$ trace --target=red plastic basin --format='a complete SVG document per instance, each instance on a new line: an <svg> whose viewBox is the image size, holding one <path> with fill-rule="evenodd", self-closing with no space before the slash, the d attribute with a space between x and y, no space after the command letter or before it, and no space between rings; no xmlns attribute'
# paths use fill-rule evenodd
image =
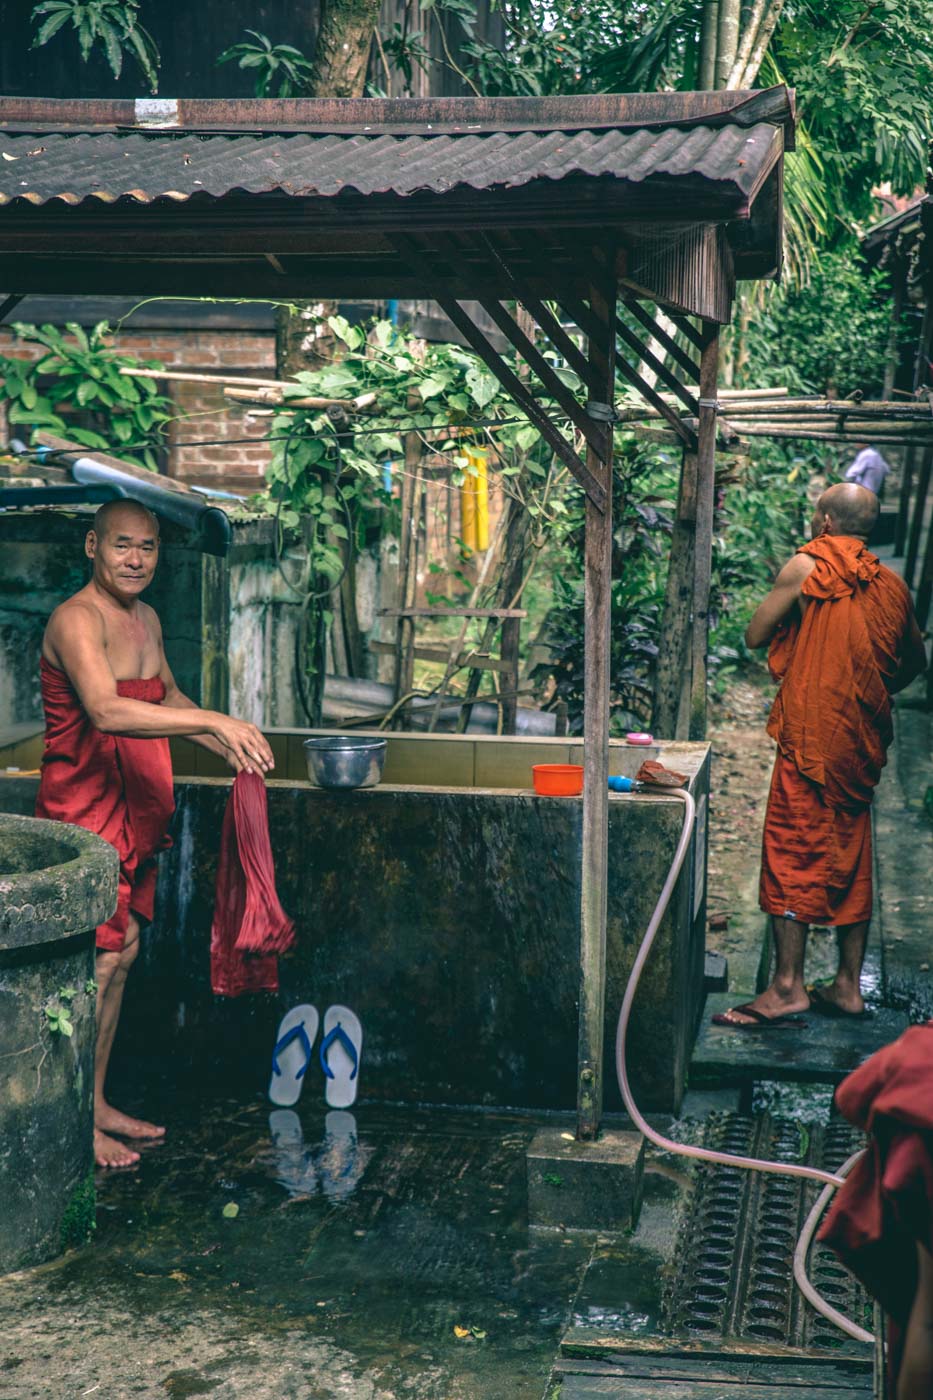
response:
<svg viewBox="0 0 933 1400"><path fill-rule="evenodd" d="M536 794L550 796L576 796L583 792L583 765L569 764L540 764L532 766L533 784Z"/></svg>

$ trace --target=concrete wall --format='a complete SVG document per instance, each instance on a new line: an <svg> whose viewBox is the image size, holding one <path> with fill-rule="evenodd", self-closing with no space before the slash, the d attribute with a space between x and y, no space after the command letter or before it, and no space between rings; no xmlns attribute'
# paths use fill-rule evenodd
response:
<svg viewBox="0 0 933 1400"><path fill-rule="evenodd" d="M361 1015L366 1035L361 1095L374 1099L572 1109L575 1103L579 945L579 876L582 804L576 799L543 799L526 790L383 785L368 791L328 794L291 780L269 783L270 826L281 903L297 922L298 948L281 963L281 994L221 1002L209 992L209 948L218 839L229 783L201 777L176 783L175 847L162 860L157 915L129 990L121 1054L157 1062L163 1071L246 1081L264 1090L274 1029L284 1007L302 1001L349 1004ZM703 999L705 824L682 876L639 992L630 1038L634 1082L646 1106L677 1109ZM611 799L606 1086L607 1108L620 1107L610 1055L624 983L676 846L683 807L673 798ZM694 792L701 801L708 787L708 750L681 744L667 762L694 769ZM36 780L0 778L0 808L29 811ZM323 1094L321 1072L313 1067L306 1094Z"/></svg>

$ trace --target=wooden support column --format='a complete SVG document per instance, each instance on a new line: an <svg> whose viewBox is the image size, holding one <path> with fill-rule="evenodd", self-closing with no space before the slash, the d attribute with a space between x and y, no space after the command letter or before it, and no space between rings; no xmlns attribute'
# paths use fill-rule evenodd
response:
<svg viewBox="0 0 933 1400"><path fill-rule="evenodd" d="M418 528L421 496L420 467L422 444L417 432L409 432L405 438L404 469L401 487L398 606L403 610L414 604L416 588ZM410 616L400 616L397 623L394 674L394 699L396 703L413 689L415 624ZM403 728L407 707L403 705L397 717Z"/></svg>
<svg viewBox="0 0 933 1400"><path fill-rule="evenodd" d="M900 557L904 555L909 527L910 509L916 453L916 448L908 447L904 454L893 552L895 556Z"/></svg>
<svg viewBox="0 0 933 1400"><path fill-rule="evenodd" d="M927 500L933 464L933 448L924 448L919 469L916 494L910 526L903 576L908 586L912 588Z"/></svg>
<svg viewBox="0 0 933 1400"><path fill-rule="evenodd" d="M601 510L589 496L585 508L585 634L583 830L582 839L580 979L578 1048L577 1139L591 1140L597 1137L602 1114L607 922L609 721L612 528L612 423L606 422L602 456L588 443L586 465L605 490L605 508ZM590 308L599 321L599 334L590 336L589 357L593 372L591 383L600 385L599 404L613 405L615 374L616 288L606 284L591 289Z"/></svg>
<svg viewBox="0 0 933 1400"><path fill-rule="evenodd" d="M919 625L922 630L926 629L929 618L931 602L933 598L933 520L927 533L919 581L916 596L915 609Z"/></svg>
<svg viewBox="0 0 933 1400"><path fill-rule="evenodd" d="M914 449L908 448L905 458L904 473L901 485L894 551L897 556L903 555L906 547L909 556L909 539L914 539L914 530L910 515L913 476L917 461ZM919 337L914 358L912 382L914 391L928 380L928 362L933 351L933 288L927 294ZM905 579L910 584L916 560L916 544L909 568L905 563ZM921 488L918 481L918 497L926 494L926 484ZM923 481L925 457L921 462L920 477Z"/></svg>
<svg viewBox="0 0 933 1400"><path fill-rule="evenodd" d="M654 734L662 740L687 737L687 725L680 722L682 688L686 677L688 684L691 676L690 656L697 498L697 453L684 451L682 460L676 516L671 539L670 557L656 674L652 726Z"/></svg>
<svg viewBox="0 0 933 1400"><path fill-rule="evenodd" d="M719 326L712 322L703 322L703 347L700 360L699 415L697 446L697 482L693 604L692 672L689 736L692 741L706 738L709 607L710 598L715 482L715 455L717 420L715 404L717 388L719 337Z"/></svg>

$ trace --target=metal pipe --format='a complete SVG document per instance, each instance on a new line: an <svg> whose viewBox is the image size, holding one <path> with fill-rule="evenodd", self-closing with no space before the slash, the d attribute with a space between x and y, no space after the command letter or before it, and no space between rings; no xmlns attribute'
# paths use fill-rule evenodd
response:
<svg viewBox="0 0 933 1400"><path fill-rule="evenodd" d="M48 456L68 463L75 481L83 485L116 487L124 497L138 501L156 514L198 533L202 549L208 553L222 557L227 553L231 538L231 527L227 515L216 506L209 505L198 495L165 490L157 484L159 478L154 475L152 483L87 457L58 450L47 452Z"/></svg>

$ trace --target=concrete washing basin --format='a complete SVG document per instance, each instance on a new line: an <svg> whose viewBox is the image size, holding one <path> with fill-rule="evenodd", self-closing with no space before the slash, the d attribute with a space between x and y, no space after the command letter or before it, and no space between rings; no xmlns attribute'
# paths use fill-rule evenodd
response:
<svg viewBox="0 0 933 1400"><path fill-rule="evenodd" d="M0 1202L0 1274L39 1263L87 1237L94 1220L92 1135L93 1125L93 1062L95 1031L94 928L111 916L116 905L118 865L116 851L94 834L63 824L20 816L0 815Z"/></svg>

